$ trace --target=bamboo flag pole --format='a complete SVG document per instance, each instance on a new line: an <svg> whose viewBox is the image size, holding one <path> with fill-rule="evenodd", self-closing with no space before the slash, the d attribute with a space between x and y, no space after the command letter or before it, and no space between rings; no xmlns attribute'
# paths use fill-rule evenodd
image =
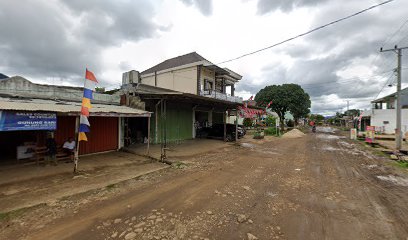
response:
<svg viewBox="0 0 408 240"><path fill-rule="evenodd" d="M74 156L74 173L77 173L78 166L79 154L79 148L80 144L79 137L79 118L77 115L76 120L75 130L76 132L76 146Z"/></svg>
<svg viewBox="0 0 408 240"><path fill-rule="evenodd" d="M91 108L91 99L93 99L92 93L95 89L95 86L98 82L96 78L92 72L86 69L85 75L84 90L81 107L80 116L76 118L76 137L77 141L76 144L76 148L74 152L74 173L76 173L78 168L79 153L80 141L88 141L87 137L85 133L90 132L90 124L88 118L90 114L89 111Z"/></svg>

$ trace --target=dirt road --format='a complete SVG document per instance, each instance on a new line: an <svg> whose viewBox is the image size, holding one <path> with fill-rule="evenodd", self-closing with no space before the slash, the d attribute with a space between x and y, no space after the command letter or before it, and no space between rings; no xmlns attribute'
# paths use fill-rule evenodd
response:
<svg viewBox="0 0 408 240"><path fill-rule="evenodd" d="M145 177L131 180L116 185L63 199L52 204L44 205L13 214L10 218L1 220L0 239L273 239L408 239L408 176L406 170L396 168L384 159L370 153L364 147L350 142L341 136L325 131L295 139L275 138L257 142L251 139L244 140L240 146L227 147L205 155L179 159L187 163Z"/></svg>

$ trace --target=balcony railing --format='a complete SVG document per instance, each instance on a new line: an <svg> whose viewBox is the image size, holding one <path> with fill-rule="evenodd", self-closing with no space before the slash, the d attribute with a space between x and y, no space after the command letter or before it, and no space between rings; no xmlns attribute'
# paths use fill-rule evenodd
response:
<svg viewBox="0 0 408 240"><path fill-rule="evenodd" d="M204 96L206 97L213 98L226 101L238 103L242 103L243 101L242 97L232 96L228 94L218 92L211 90L205 90L200 92L200 96Z"/></svg>

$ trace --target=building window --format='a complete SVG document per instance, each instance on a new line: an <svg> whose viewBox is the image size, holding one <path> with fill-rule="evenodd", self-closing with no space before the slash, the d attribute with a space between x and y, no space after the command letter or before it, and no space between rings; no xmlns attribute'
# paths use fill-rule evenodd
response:
<svg viewBox="0 0 408 240"><path fill-rule="evenodd" d="M212 90L213 88L213 82L208 80L204 80L204 90L207 91Z"/></svg>

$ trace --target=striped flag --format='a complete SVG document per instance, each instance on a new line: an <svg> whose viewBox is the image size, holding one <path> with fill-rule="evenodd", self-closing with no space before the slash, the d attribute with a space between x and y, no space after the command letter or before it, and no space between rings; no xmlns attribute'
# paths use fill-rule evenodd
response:
<svg viewBox="0 0 408 240"><path fill-rule="evenodd" d="M79 132L78 141L87 141L87 139L86 132L90 132L90 124L88 119L89 115L89 109L92 108L91 103L91 99L94 99L93 98L92 94L98 81L97 80L93 73L87 69L86 70L84 88L84 95L83 93L81 112L80 119Z"/></svg>

